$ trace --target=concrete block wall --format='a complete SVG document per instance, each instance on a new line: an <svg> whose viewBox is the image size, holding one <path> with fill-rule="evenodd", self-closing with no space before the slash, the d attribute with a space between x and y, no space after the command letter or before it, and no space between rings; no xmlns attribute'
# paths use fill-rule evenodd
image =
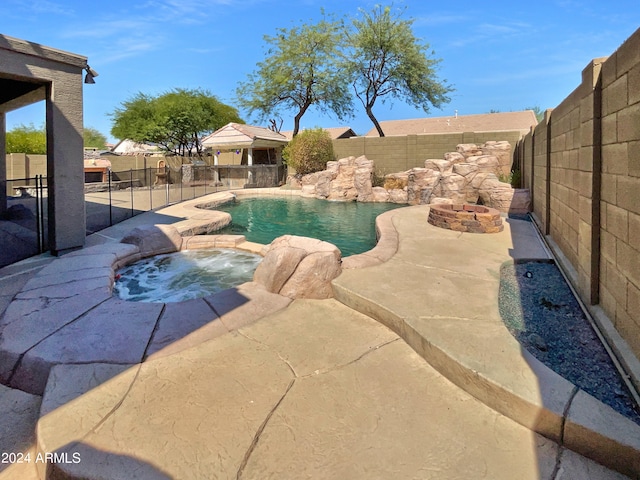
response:
<svg viewBox="0 0 640 480"><path fill-rule="evenodd" d="M404 171L416 167L423 167L426 159L442 159L445 153L455 151L457 144L468 143L482 144L490 140L500 141L504 140L509 141L512 146L512 154L517 143L522 136L521 131L503 131L499 132L474 132L396 136L380 137L356 137L333 140L334 154L337 159L353 156L357 157L363 155L374 162L376 173L380 175Z"/></svg>
<svg viewBox="0 0 640 480"><path fill-rule="evenodd" d="M36 155L20 153L6 154L7 180L32 178L38 175L42 175L46 177L47 173L47 155Z"/></svg>
<svg viewBox="0 0 640 480"><path fill-rule="evenodd" d="M640 358L640 28L611 57L595 59L582 71L582 83L555 109L547 111L544 120L519 143L526 185L533 193L533 217L566 263L571 281L584 303L598 308L611 323L636 356Z"/></svg>
<svg viewBox="0 0 640 480"><path fill-rule="evenodd" d="M622 337L626 339L638 357L640 357L640 29L607 59L602 68L602 141L601 224L600 293L601 305Z"/></svg>

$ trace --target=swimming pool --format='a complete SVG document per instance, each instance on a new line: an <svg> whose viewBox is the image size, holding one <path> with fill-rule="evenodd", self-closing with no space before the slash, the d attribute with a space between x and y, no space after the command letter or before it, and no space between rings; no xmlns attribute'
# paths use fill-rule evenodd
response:
<svg viewBox="0 0 640 480"><path fill-rule="evenodd" d="M231 214L233 223L216 233L245 235L247 240L258 243L269 244L277 237L288 234L316 238L336 245L341 251L343 257L366 252L376 245L375 218L386 211L405 206L391 203L335 202L311 198L297 197L241 197L234 202L215 207L215 210L225 211Z"/></svg>

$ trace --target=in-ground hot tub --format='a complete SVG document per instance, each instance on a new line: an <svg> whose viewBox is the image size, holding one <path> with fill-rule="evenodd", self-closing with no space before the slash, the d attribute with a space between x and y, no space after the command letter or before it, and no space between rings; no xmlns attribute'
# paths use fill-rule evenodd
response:
<svg viewBox="0 0 640 480"><path fill-rule="evenodd" d="M478 205L462 204L438 204L430 206L428 221L431 224L438 227L462 232L479 233L496 233L501 232L504 228L500 214L498 210L488 207Z"/></svg>

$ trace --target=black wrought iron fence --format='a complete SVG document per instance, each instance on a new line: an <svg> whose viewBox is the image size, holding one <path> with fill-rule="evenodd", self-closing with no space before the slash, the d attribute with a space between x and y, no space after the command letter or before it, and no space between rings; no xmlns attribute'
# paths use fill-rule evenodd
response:
<svg viewBox="0 0 640 480"><path fill-rule="evenodd" d="M166 167L155 168L149 167L144 169L107 172L107 182L85 183L85 195L87 218L87 233L93 233L141 213L171 204L195 198L220 191L242 188L259 188L276 187L284 184L286 177L286 167L279 165L219 165L215 166L186 164L177 169Z"/></svg>
<svg viewBox="0 0 640 480"><path fill-rule="evenodd" d="M47 221L48 215L47 204L48 190L46 177L39 175L31 178L13 179L0 182L0 187L4 193L6 200L0 213L0 228L2 236L3 250L0 256L0 267L4 266L43 252L48 248L48 234Z"/></svg>

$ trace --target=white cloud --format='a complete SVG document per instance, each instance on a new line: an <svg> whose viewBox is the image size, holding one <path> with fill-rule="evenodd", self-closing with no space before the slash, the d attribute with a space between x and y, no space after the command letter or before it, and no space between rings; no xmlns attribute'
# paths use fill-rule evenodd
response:
<svg viewBox="0 0 640 480"><path fill-rule="evenodd" d="M414 25L418 27L425 26L434 26L456 24L463 24L469 22L474 19L470 16L451 14L435 14L433 15L426 15L415 18Z"/></svg>

